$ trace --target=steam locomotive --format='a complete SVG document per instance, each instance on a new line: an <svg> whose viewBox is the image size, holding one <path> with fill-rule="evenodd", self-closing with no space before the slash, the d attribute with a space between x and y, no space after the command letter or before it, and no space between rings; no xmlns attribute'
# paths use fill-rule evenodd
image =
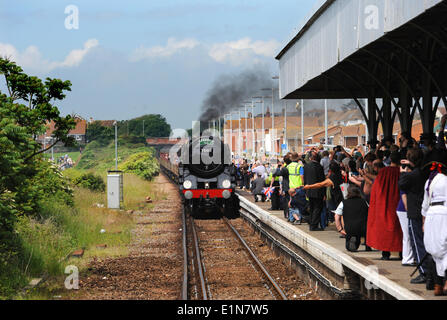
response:
<svg viewBox="0 0 447 320"><path fill-rule="evenodd" d="M215 218L223 215L229 218L236 218L239 214L239 198L235 195L236 181L236 169L232 163L230 149L217 136L201 136L200 138L190 139L185 143L176 146L169 151L165 150L160 153L160 166L162 171L174 181L178 184L183 200L184 207L189 214L196 218Z"/></svg>

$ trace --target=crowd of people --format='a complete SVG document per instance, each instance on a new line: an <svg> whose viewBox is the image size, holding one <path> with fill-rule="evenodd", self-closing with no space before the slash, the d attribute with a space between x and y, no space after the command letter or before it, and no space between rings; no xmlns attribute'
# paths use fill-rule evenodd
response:
<svg viewBox="0 0 447 320"><path fill-rule="evenodd" d="M63 171L64 170L73 167L75 163L74 162L69 156L70 155L66 154L65 155L58 158L57 159L57 164L59 169Z"/></svg>
<svg viewBox="0 0 447 320"><path fill-rule="evenodd" d="M335 226L341 237L345 239L346 250L356 253L363 244L366 251L381 250L381 260L391 260L391 253L398 252L402 265L417 268L419 275L409 281L416 284L425 283L427 290L434 290L436 296L447 294L447 154L444 130L447 120L446 114L441 121L442 129L436 139L424 139L418 143L409 134L403 134L397 143L392 139L385 139L375 148L366 154L361 146L349 153L341 146L325 151L323 147L313 148L302 154L290 151L280 160L250 162L246 160L236 161L235 164L240 188L252 192L256 202L271 200L271 210L283 210L285 219L294 224L308 223L310 232L323 231L331 224Z"/></svg>

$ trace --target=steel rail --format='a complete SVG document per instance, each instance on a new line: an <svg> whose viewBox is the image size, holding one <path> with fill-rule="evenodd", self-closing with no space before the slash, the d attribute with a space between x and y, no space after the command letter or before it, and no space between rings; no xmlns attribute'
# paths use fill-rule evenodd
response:
<svg viewBox="0 0 447 320"><path fill-rule="evenodd" d="M183 274L182 291L182 295L181 299L184 300L188 300L188 259L187 240L187 236L186 217L186 213L184 208L183 206L182 215L183 240L182 238L183 253L184 258L183 265Z"/></svg>
<svg viewBox="0 0 447 320"><path fill-rule="evenodd" d="M183 257L184 257L183 262L182 288L181 293L181 300L188 300L188 281L189 283L188 274L188 259L187 236L186 212L184 206L182 207L182 229L183 233L182 237ZM171 183L176 183L172 175L168 173L166 168L161 165L161 161L159 161L162 174L166 176Z"/></svg>
<svg viewBox="0 0 447 320"><path fill-rule="evenodd" d="M197 268L199 276L200 284L201 287L203 300L208 300L208 296L206 288L204 273L203 266L200 253L199 244L199 243L195 226L193 218L191 217L190 219L194 245L195 249L195 253L197 264Z"/></svg>
<svg viewBox="0 0 447 320"><path fill-rule="evenodd" d="M279 286L270 275L259 259L256 256L243 239L235 228L231 224L225 216L223 219L226 224L233 232L252 258L283 300L288 300L286 296ZM191 229L193 237L195 255L197 263L197 267L202 293L203 300L208 300L208 297L205 280L205 273L203 269L203 265L200 253L199 242L193 218L190 216ZM188 265L187 242L187 234L186 213L183 207L182 215L183 233L183 246L184 260L183 264L184 268L182 283L182 300L188 300ZM172 181L171 176L167 177Z"/></svg>
<svg viewBox="0 0 447 320"><path fill-rule="evenodd" d="M269 273L262 263L256 256L239 233L229 221L226 217L223 217L223 220L226 224L233 232L237 238L249 254L266 277L270 282L273 287L275 288L276 292L280 295L283 300L288 300L287 297L282 290Z"/></svg>
<svg viewBox="0 0 447 320"><path fill-rule="evenodd" d="M285 253L292 259L301 265L311 274L319 281L331 291L334 295L339 297L343 300L348 300L359 299L352 291L348 290L342 290L332 284L332 282L324 276L308 262L294 251L287 245L273 235L267 231L262 227L262 222L258 221L256 217L252 216L251 212L244 208L240 211L243 215L243 219L249 223L261 234L272 242L276 247L281 249Z"/></svg>

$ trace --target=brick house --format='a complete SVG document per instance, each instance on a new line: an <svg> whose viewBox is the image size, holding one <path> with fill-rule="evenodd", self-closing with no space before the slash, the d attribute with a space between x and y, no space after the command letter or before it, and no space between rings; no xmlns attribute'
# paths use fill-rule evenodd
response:
<svg viewBox="0 0 447 320"><path fill-rule="evenodd" d="M74 138L77 143L82 144L86 144L86 135L87 121L79 117L75 117L76 127L68 132L68 136ZM53 141L52 134L55 129L55 124L52 120L51 122L47 123L47 129L45 134L38 137L37 141L43 144L51 144Z"/></svg>

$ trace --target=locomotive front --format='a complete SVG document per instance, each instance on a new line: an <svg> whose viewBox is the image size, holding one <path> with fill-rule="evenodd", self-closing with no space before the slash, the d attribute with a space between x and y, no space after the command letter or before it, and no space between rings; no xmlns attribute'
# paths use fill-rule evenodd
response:
<svg viewBox="0 0 447 320"><path fill-rule="evenodd" d="M239 198L235 195L236 179L236 171L231 162L231 153L229 147L222 142L219 138L214 136L207 137L192 139L180 149L181 154L179 168L179 184L180 190L183 195L185 208L195 217L200 217L204 216L209 217L222 214L228 217L237 217L239 210Z"/></svg>

